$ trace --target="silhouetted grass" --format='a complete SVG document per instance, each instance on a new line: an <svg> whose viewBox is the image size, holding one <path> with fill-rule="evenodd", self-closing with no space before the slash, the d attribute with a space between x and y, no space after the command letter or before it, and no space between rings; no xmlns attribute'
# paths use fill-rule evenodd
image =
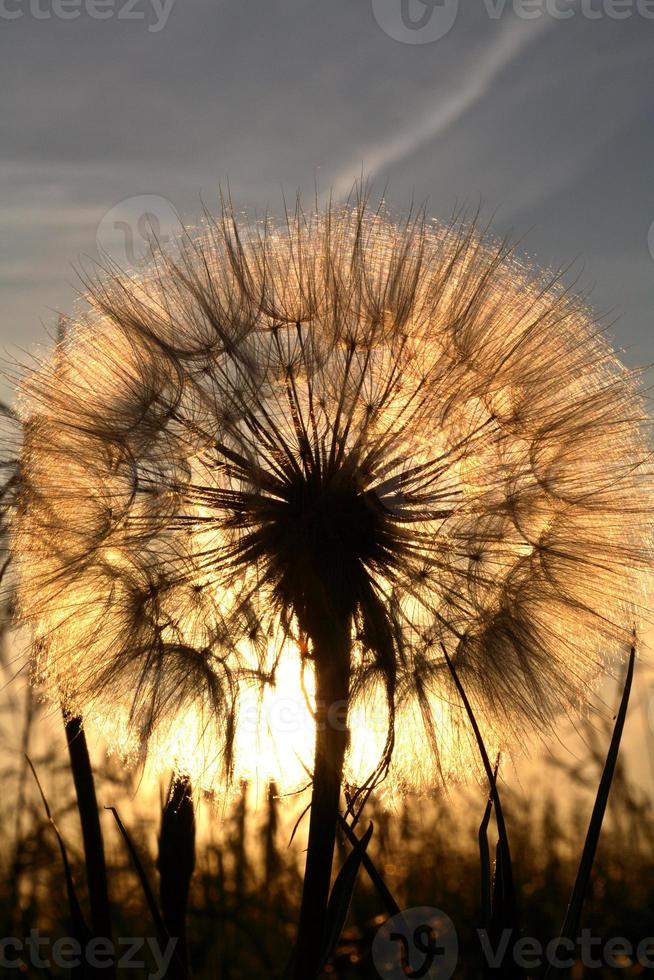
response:
<svg viewBox="0 0 654 980"><path fill-rule="evenodd" d="M378 927L394 910L426 905L444 910L456 925L460 946L459 978L479 978L484 969L475 929L484 924L489 885L480 889L479 830L481 818L492 843L498 830L483 787L460 788L450 799L409 797L389 808L373 795L363 815L375 825L366 849L357 843L364 835L341 827L341 856L352 855L336 895L331 942L349 905L349 915L324 976L349 980L378 980L369 950ZM292 824L303 804L243 785L233 804L223 809L196 798L197 837L196 866L188 895L188 954L192 976L203 978L279 977L292 951L299 907L303 858L299 838L288 848ZM598 785L611 734L608 722L599 733L587 725L588 761L579 769L568 766L566 798L543 792L544 773L529 797L502 784L501 792L511 852L520 931L545 943L558 936L575 877L592 804L585 784ZM20 749L26 733L17 725L13 744L7 721L25 708L14 690L14 702L2 725L5 793L0 808L4 846L1 853L0 908L3 935L27 936L33 927L54 938L79 932L79 923L72 920L61 856L35 783L23 781ZM635 945L651 932L654 903L654 816L651 801L635 789L618 759L614 790L590 880L581 924L604 939L622 935ZM82 841L75 815L74 785L66 765L64 738L51 738L55 722L36 704L28 715L34 764L65 844L73 887L85 917L90 919ZM157 841L162 829L158 795L101 755L95 758L99 805L117 805L145 877L157 883ZM110 815L104 827L114 936L162 936L152 911L152 898L140 886L129 849ZM574 979L616 975L608 969L572 972ZM20 799L24 809L17 838L15 806ZM638 976L640 968L626 966L621 975ZM118 968L119 978L143 975ZM354 864L363 863L354 890ZM52 966L50 974L54 979L68 975ZM27 969L26 976L43 976L43 972Z"/></svg>

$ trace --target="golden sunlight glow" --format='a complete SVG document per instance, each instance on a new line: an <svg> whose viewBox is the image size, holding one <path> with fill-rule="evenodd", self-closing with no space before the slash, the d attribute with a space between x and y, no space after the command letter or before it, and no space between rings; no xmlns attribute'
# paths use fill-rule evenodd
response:
<svg viewBox="0 0 654 980"><path fill-rule="evenodd" d="M263 695L258 685L243 686L239 695L234 751L234 773L230 787L222 779L221 733L204 723L197 708L191 707L170 726L157 731L150 741L146 763L146 776L153 779L173 771L190 776L194 785L219 797L228 797L245 780L262 793L271 781L282 796L300 791L310 785L315 741L313 668L309 665L302 670L302 657L289 642L283 650L276 673L276 684L265 687ZM428 790L433 784L434 765L438 765L448 781L479 770L479 761L468 737L459 738L456 720L443 700L433 696L429 700L431 721L439 733L439 758L437 762L428 746L423 722L414 705L400 711L396 720L396 739L390 778L383 786L386 794ZM384 749L388 726L388 710L381 687L351 705L348 725L353 734L346 767L346 781L360 787L375 769ZM128 723L128 709L123 707L110 716L96 717L90 727L120 757L133 762L138 756L139 744ZM497 746L489 742L488 749L497 752Z"/></svg>

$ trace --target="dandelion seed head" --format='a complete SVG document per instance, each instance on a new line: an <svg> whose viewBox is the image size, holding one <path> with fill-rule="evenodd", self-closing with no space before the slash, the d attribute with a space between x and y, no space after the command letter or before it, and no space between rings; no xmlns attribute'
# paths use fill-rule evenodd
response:
<svg viewBox="0 0 654 980"><path fill-rule="evenodd" d="M89 310L72 320L48 360L23 379L19 404L24 432L11 534L18 579L19 616L34 636L33 672L50 695L94 724L122 756L151 752L160 765L190 772L209 790L256 771L287 789L306 782L310 758L315 640L334 618L350 623L352 650L349 781L360 784L375 766L393 771L397 786L426 786L460 768L468 746L466 721L442 653L450 655L491 745L504 745L525 729L543 730L560 711L581 703L609 658L621 656L648 600L651 558L650 479L646 412L638 378L622 366L583 304L552 275L535 271L471 225L407 221L401 226L364 206L291 216L285 226L240 224L230 212L180 242L176 254L159 252L138 276L112 270L89 283Z"/></svg>

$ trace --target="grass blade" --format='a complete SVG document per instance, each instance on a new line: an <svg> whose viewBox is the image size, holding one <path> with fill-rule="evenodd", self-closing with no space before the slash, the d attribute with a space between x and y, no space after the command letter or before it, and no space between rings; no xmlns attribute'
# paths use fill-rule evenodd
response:
<svg viewBox="0 0 654 980"><path fill-rule="evenodd" d="M32 772L43 803L47 818L55 833L61 854L74 934L78 942L84 947L91 937L91 933L84 919L78 899L66 846L57 824L53 816L43 789L31 759L26 755L27 762Z"/></svg>
<svg viewBox="0 0 654 980"><path fill-rule="evenodd" d="M636 650L632 645L622 697L610 745L591 817L577 876L560 936L560 940L576 940L584 902L593 865L615 770L628 707L633 678ZM553 977L565 978L569 973L569 969L550 967L546 974L546 980Z"/></svg>
<svg viewBox="0 0 654 980"><path fill-rule="evenodd" d="M481 871L481 893L482 927L489 931L491 924L492 894L492 877L490 855L488 840L488 831L493 803L491 794L488 799L478 834ZM499 756L493 773L496 781L499 765Z"/></svg>
<svg viewBox="0 0 654 980"><path fill-rule="evenodd" d="M318 972L319 974L332 956L344 928L361 865L373 832L373 825L371 822L367 831L352 850L345 861L335 881L330 895L327 909L325 942Z"/></svg>
<svg viewBox="0 0 654 980"><path fill-rule="evenodd" d="M387 911L391 917L400 914L401 910L366 850L362 856L362 863L371 880L372 883L378 892L385 906ZM343 816L339 814L339 823L351 845L355 848L361 843L361 839L357 836Z"/></svg>
<svg viewBox="0 0 654 980"><path fill-rule="evenodd" d="M132 862L138 877L150 913L160 939L167 943L170 938L164 923L148 878L135 846L115 807L110 806L105 808L111 812L125 843Z"/></svg>
<svg viewBox="0 0 654 980"><path fill-rule="evenodd" d="M490 787L491 800L494 806L499 839L498 843L495 880L493 895L491 922L491 939L497 941L504 930L509 929L517 938L518 930L514 883L509 841L496 778L474 712L451 659L443 645L441 646L446 662L471 724ZM498 973L494 967L490 969L489 976L501 976L505 978L522 976L509 954L508 962L501 967ZM507 949L511 950L513 943L509 942Z"/></svg>

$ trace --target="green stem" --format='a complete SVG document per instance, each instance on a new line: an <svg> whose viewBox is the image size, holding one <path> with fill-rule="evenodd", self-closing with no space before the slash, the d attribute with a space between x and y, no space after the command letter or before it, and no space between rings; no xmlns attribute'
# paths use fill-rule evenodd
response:
<svg viewBox="0 0 654 980"><path fill-rule="evenodd" d="M294 972L295 980L312 980L316 977L326 936L326 914L328 902L345 754L348 743L347 712L350 676L350 624L349 618L335 636L313 638L316 669L316 730L314 772L308 844Z"/></svg>

